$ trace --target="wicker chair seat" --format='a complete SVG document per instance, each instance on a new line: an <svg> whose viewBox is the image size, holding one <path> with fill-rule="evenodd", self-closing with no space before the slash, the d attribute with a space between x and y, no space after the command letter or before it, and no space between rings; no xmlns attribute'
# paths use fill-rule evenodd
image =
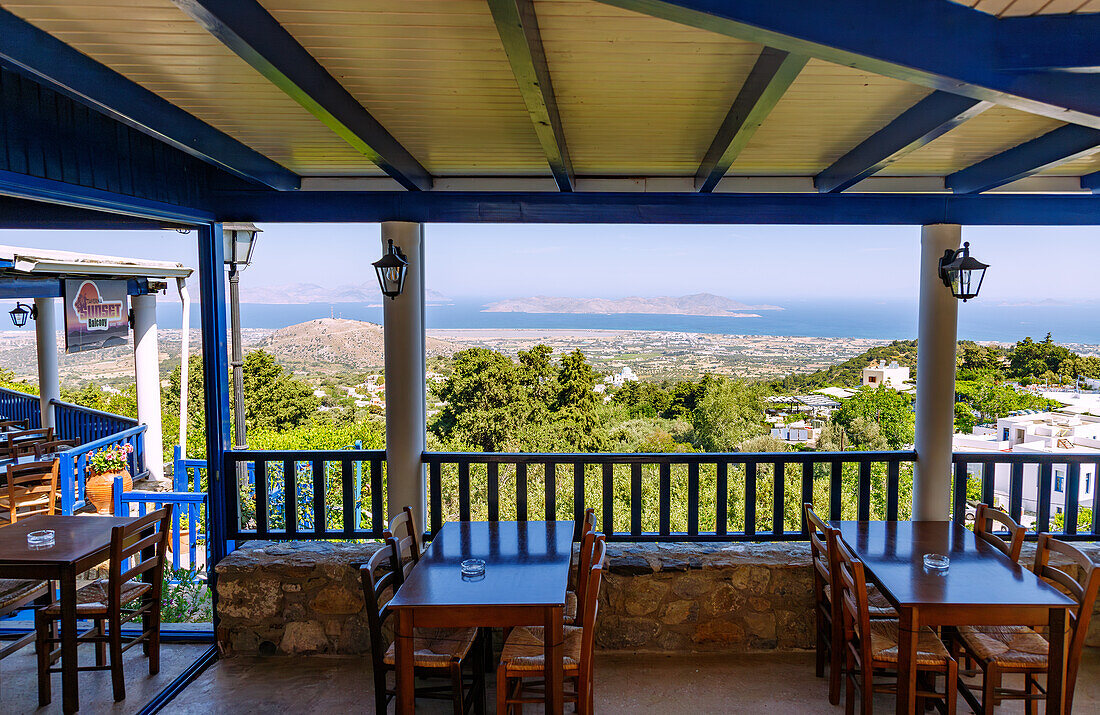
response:
<svg viewBox="0 0 1100 715"><path fill-rule="evenodd" d="M897 621L870 621L870 634L872 659L895 664L898 660L899 627ZM937 635L928 626L920 630L917 647L916 660L917 665L942 665L951 660L950 654Z"/></svg>
<svg viewBox="0 0 1100 715"><path fill-rule="evenodd" d="M959 635L973 654L980 659L1004 667L1047 668L1049 644L1045 638L1034 630L1025 626L963 626L958 629Z"/></svg>
<svg viewBox="0 0 1100 715"><path fill-rule="evenodd" d="M502 649L501 662L509 674L525 672L541 673L545 668L544 637L544 628L540 626L516 627L509 636ZM563 645L563 669L566 674L577 674L581 657L583 628L565 625Z"/></svg>
<svg viewBox="0 0 1100 715"><path fill-rule="evenodd" d="M0 579L0 612L18 604L40 591L44 593L47 587L47 583L43 581L16 579Z"/></svg>
<svg viewBox="0 0 1100 715"><path fill-rule="evenodd" d="M898 618L896 610L876 586L868 582L867 586L868 606L869 614L871 619ZM831 585L825 584L824 591L827 599L831 602L832 596Z"/></svg>
<svg viewBox="0 0 1100 715"><path fill-rule="evenodd" d="M455 661L463 659L472 647L477 635L477 629L472 627L455 629L449 628L417 628L414 633L414 666L424 668L438 668L449 667ZM391 643L382 660L388 665L394 665L396 661L395 650L395 643Z"/></svg>
<svg viewBox="0 0 1100 715"><path fill-rule="evenodd" d="M564 623L569 624L575 623L578 613L578 598L576 592L572 591L567 591L563 612L563 619Z"/></svg>
<svg viewBox="0 0 1100 715"><path fill-rule="evenodd" d="M77 615L83 617L102 615L106 617L108 613L109 590L107 579L100 579L77 590ZM122 584L120 604L124 605L152 590L152 585L140 581L130 580ZM43 609L47 613L53 615L59 615L61 610L60 602L55 602Z"/></svg>

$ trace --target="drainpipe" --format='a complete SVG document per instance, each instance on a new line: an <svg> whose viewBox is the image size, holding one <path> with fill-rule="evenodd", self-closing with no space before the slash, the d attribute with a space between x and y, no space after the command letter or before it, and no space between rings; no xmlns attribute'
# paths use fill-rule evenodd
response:
<svg viewBox="0 0 1100 715"><path fill-rule="evenodd" d="M185 277L176 277L177 287L182 306L181 359L181 385L180 390L179 433L180 459L187 459L188 394L189 378L188 372L189 366L189 351L190 299ZM174 474L174 478L179 476Z"/></svg>
<svg viewBox="0 0 1100 715"><path fill-rule="evenodd" d="M132 296L134 344L134 356L137 400L138 420L147 426L145 434L145 464L151 479L162 483L164 479L162 422L160 394L159 357L156 316L156 293Z"/></svg>
<svg viewBox="0 0 1100 715"><path fill-rule="evenodd" d="M60 400L56 315L54 311L54 300L50 298L33 298L37 316L35 322L41 422L41 428L56 427L51 400Z"/></svg>
<svg viewBox="0 0 1100 715"><path fill-rule="evenodd" d="M954 409L958 302L939 277L939 263L946 250L958 250L961 242L961 226L956 224L938 224L922 226L918 327L918 349L915 418L915 449L917 457L914 473L913 498L913 520L947 521L950 513L952 461L952 439L954 431Z"/></svg>
<svg viewBox="0 0 1100 715"><path fill-rule="evenodd" d="M384 353L386 409L387 506L390 518L399 513L405 505L411 506L419 528L426 529L426 492L422 454L426 447L425 371L423 225L419 223L390 221L381 224L382 251L387 250L389 239L402 251L409 263L402 293L395 298L383 298Z"/></svg>

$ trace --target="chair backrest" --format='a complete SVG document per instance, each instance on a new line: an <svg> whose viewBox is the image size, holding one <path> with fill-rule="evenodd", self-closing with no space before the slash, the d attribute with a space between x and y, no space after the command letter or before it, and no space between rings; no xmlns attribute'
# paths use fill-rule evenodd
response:
<svg viewBox="0 0 1100 715"><path fill-rule="evenodd" d="M836 557L834 562L835 580L839 593L834 592L834 598L839 600L844 632L845 652L852 654L856 660L857 668L860 672L868 672L871 665L870 621L866 580L863 563L850 550L842 539L835 539L835 550ZM864 698L870 697L870 693L863 693Z"/></svg>
<svg viewBox="0 0 1100 715"><path fill-rule="evenodd" d="M1019 560L1026 528L1017 523L1009 514L980 502L976 508L974 527L974 532L976 536L1003 552L1014 562ZM1005 540L995 533L993 521L1003 525L1008 532L1009 538Z"/></svg>
<svg viewBox="0 0 1100 715"><path fill-rule="evenodd" d="M595 625L598 609L598 599L606 557L606 543L604 535L597 535L594 539L594 544L590 566L585 579L585 595L583 604L579 604L578 614L583 613L583 620L578 620L582 628L582 642L581 661L578 666L587 682L591 682L592 673L595 631Z"/></svg>
<svg viewBox="0 0 1100 715"><path fill-rule="evenodd" d="M45 442L36 442L33 444L34 454L37 459L41 459L44 456L60 452L80 446L80 442L76 440L52 440Z"/></svg>
<svg viewBox="0 0 1100 715"><path fill-rule="evenodd" d="M832 584L831 565L831 543L836 537L837 530L824 522L814 511L811 503L804 503L806 526L811 546L812 561L815 571L815 578L819 578L825 584Z"/></svg>
<svg viewBox="0 0 1100 715"><path fill-rule="evenodd" d="M383 660L387 645L383 632L384 625L392 614L387 605L399 586L397 576L398 570L394 568L393 554L396 547L394 539L390 538L384 547L375 552L368 561L360 567L360 577L367 607L372 659L376 676L385 670Z"/></svg>
<svg viewBox="0 0 1100 715"><path fill-rule="evenodd" d="M34 462L20 465L12 464L7 467L7 484L4 496L0 497L7 509L10 523L15 523L17 519L37 514L54 515L58 490L59 460L55 459L48 462Z"/></svg>
<svg viewBox="0 0 1100 715"><path fill-rule="evenodd" d="M24 430L9 432L4 435L5 451L8 457L13 458L25 455L34 454L34 444L51 441L53 437L53 427Z"/></svg>
<svg viewBox="0 0 1100 715"><path fill-rule="evenodd" d="M29 424L27 420L0 420L0 430L26 430L29 428Z"/></svg>
<svg viewBox="0 0 1100 715"><path fill-rule="evenodd" d="M1058 540L1045 533L1040 533L1038 539L1033 570L1037 576L1052 581L1077 602L1077 608L1069 610L1069 620L1072 633L1068 650L1066 692L1067 712L1072 711L1073 696L1077 673L1094 606L1100 586L1100 570L1089 557L1072 545ZM1069 559L1081 573L1081 577L1077 578L1061 568L1052 566L1049 562L1052 553Z"/></svg>
<svg viewBox="0 0 1100 715"><path fill-rule="evenodd" d="M585 509L584 516L580 525L580 532L578 538L579 540L583 540L584 536L590 532L594 531L596 526L595 509L590 507Z"/></svg>
<svg viewBox="0 0 1100 715"><path fill-rule="evenodd" d="M578 566L576 583L577 611L576 621L577 625L583 621L586 595L590 572L596 550L597 541L604 539L603 535L599 535L594 531L588 531L583 537L579 551Z"/></svg>
<svg viewBox="0 0 1100 715"><path fill-rule="evenodd" d="M145 579L152 584L152 599L160 599L168 537L174 505L166 504L162 508L149 513L133 522L112 528L111 552L108 579L108 607L112 613L121 607L121 596L123 584L150 571L153 575Z"/></svg>
<svg viewBox="0 0 1100 715"><path fill-rule="evenodd" d="M421 535L416 524L411 507L405 505L401 513L393 517L383 535L384 539L394 538L398 540L400 548L399 553L403 554L407 550L413 563L418 563L422 552L422 546Z"/></svg>

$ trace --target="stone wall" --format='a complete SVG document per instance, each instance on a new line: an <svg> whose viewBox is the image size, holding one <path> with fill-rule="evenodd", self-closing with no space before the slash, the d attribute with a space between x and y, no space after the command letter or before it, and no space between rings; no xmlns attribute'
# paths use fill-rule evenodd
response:
<svg viewBox="0 0 1100 715"><path fill-rule="evenodd" d="M603 649L664 652L785 650L813 648L812 575L808 543L755 544L609 544L607 569L597 625L597 646ZM369 629L356 565L365 562L380 545L321 542L251 542L218 564L219 643L228 654L361 654L369 651ZM1088 644L1100 647L1100 616L1093 618ZM1100 563L1100 545L1082 545ZM1034 545L1026 545L1022 563L1031 563Z"/></svg>

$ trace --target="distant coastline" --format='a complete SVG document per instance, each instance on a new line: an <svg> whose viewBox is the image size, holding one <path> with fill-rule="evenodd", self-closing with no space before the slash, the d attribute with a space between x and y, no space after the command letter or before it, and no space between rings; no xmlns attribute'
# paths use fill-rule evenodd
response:
<svg viewBox="0 0 1100 715"><path fill-rule="evenodd" d="M483 312L492 313L572 314L617 315L674 315L737 318L761 318L760 313L751 311L780 311L783 307L772 305L750 305L712 294L701 293L686 296L628 297L619 299L558 297L538 296L500 300L490 303L484 307Z"/></svg>

